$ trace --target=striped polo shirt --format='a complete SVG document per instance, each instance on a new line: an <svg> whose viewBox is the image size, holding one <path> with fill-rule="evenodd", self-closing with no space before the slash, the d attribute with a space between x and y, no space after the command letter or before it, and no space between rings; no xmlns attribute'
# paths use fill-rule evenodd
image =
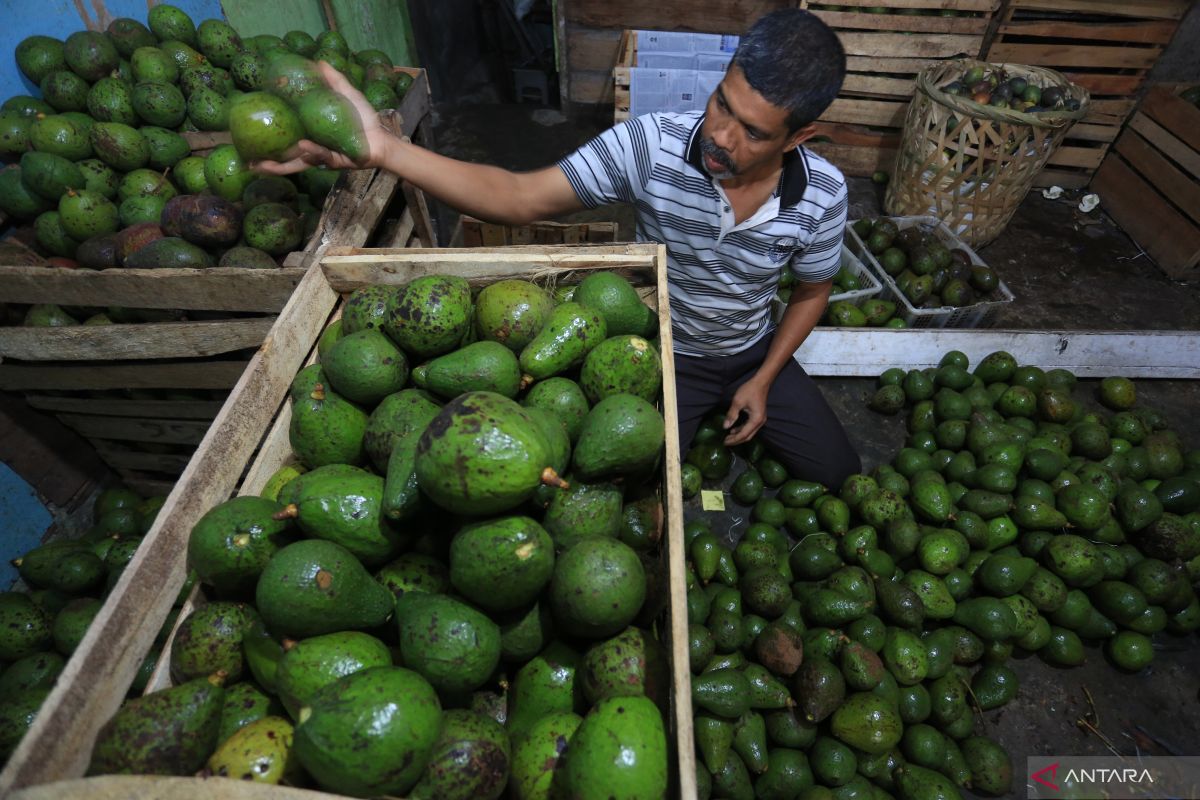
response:
<svg viewBox="0 0 1200 800"><path fill-rule="evenodd" d="M780 183L772 197L753 215L736 225L731 205L720 184L704 170L699 137L704 112L647 114L624 122L604 132L558 163L585 207L625 201L635 206L637 240L664 243L666 248L675 351L684 355L733 355L752 346L773 329L769 307L785 263L800 282L822 282L838 272L847 208L846 182L837 167L801 146L785 155Z"/></svg>

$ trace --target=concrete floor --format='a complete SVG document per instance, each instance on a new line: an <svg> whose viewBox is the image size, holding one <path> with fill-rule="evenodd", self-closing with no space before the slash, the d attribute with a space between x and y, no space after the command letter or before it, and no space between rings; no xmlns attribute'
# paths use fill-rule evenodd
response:
<svg viewBox="0 0 1200 800"><path fill-rule="evenodd" d="M1048 201L1035 192L1023 203L1005 233L978 253L996 269L1017 298L996 316L994 327L1026 329L1116 329L1200 330L1200 283L1171 282L1104 213L1080 214L1072 201ZM1184 638L1161 635L1156 638L1156 661L1134 677L1116 672L1097 647L1089 647L1086 665L1067 671L1051 668L1035 657L1010 662L1022 681L1019 696L1012 704L983 715L976 729L999 740L1013 757L1015 778L1013 796L1024 796L1025 757L1037 755L1111 755L1107 745L1096 734L1084 732L1075 722L1091 710L1083 690L1091 691L1100 730L1121 755L1200 755L1200 643L1195 635ZM604 128L604 119L568 120L554 110L510 105L439 106L435 118L438 149L445 154L522 170L548 165ZM821 385L862 456L866 470L890 459L902 445L905 435L902 418L880 416L864 406L874 387L873 379L823 379ZM1142 403L1164 411L1188 447L1200 447L1200 429L1194 409L1200 408L1200 383L1144 380L1137 385ZM851 219L881 213L882 189L863 179L851 180ZM632 237L631 208L612 207L570 216L569 220L617 220L625 237ZM732 508L718 527L739 534L747 510ZM1089 382L1081 382L1076 396L1090 396ZM688 515L702 513L695 499L688 504ZM725 485L744 468L739 459Z"/></svg>

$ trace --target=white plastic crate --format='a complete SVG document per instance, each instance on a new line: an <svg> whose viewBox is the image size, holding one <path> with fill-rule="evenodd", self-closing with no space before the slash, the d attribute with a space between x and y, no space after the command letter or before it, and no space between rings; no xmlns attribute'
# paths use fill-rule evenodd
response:
<svg viewBox="0 0 1200 800"><path fill-rule="evenodd" d="M882 290L882 284L875 274L848 246L849 227L847 225L847 237L843 240L841 257L842 267L859 279L860 289L832 294L829 299L829 303L840 301L849 301L858 306L862 301L880 294ZM772 301L772 317L775 322L779 322L787 304L777 295Z"/></svg>
<svg viewBox="0 0 1200 800"><path fill-rule="evenodd" d="M853 228L853 223L847 223L846 241L851 250L875 273L882 285L883 298L896 303L898 316L911 328L938 328L953 327L968 328L987 327L998 309L1014 300L1014 296L1003 280L999 280L995 293L999 298L960 307L946 306L935 308L919 308L914 306L899 288L892 277L886 273ZM979 256L935 216L910 216L906 217L887 217L901 230L917 226L927 233L932 233L950 250L961 249L967 253L973 266L987 266Z"/></svg>

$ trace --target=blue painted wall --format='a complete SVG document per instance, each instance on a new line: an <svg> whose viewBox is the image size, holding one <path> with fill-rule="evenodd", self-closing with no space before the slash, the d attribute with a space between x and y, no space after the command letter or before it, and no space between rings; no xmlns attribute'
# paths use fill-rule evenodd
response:
<svg viewBox="0 0 1200 800"><path fill-rule="evenodd" d="M73 0L0 0L0 100L19 94L41 95L17 68L14 53L16 45L27 36L38 34L64 39L73 32L90 27L103 29L108 23L99 24L97 8L107 11L108 18L130 17L145 22L147 10L147 0L92 0L76 4ZM223 17L220 0L176 0L172 4L184 9L198 24L202 19ZM89 19L82 18L80 8L89 15Z"/></svg>
<svg viewBox="0 0 1200 800"><path fill-rule="evenodd" d="M52 522L52 516L39 499L33 488L5 464L0 463L0 525L4 533L0 536L0 590L8 590L18 578L17 570L8 562L39 544Z"/></svg>

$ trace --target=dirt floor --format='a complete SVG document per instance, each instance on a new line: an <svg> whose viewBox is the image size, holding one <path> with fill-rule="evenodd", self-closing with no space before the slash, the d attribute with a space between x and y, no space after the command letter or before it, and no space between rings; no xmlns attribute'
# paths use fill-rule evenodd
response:
<svg viewBox="0 0 1200 800"><path fill-rule="evenodd" d="M1030 194L1002 236L979 252L1007 284L1017 299L995 317L994 327L1023 329L1200 330L1200 283L1186 284L1169 280L1109 218L1099 211L1084 215L1075 209L1077 198L1050 202L1036 192ZM1086 665L1072 670L1055 669L1035 657L1010 661L1021 680L1020 694L1013 703L984 715L977 729L999 740L1012 755L1016 777L1013 796L1024 796L1025 757L1037 755L1200 755L1200 642L1195 635L1183 638L1161 634L1155 639L1156 661L1139 675L1118 674L1096 646L1089 646ZM605 127L600 119L568 120L556 111L515 105L439 106L436 117L437 149L448 155L519 169L531 169L552 163ZM890 459L904 443L903 419L878 415L864 405L874 388L873 379L821 379L821 386L861 453L866 471ZM1163 411L1189 448L1200 447L1200 427L1194 410L1200 407L1200 382L1143 379L1138 384L1140 402ZM851 219L880 214L883 189L862 178L851 180ZM620 221L623 238L632 238L632 209L612 207L569 217L573 221L595 219ZM738 537L749 511L732 507L713 527ZM1076 397L1089 397L1097 382L1081 381ZM1088 714L1095 731L1088 732L1077 722ZM697 499L688 503L688 515L701 513ZM739 459L727 484L744 468Z"/></svg>

